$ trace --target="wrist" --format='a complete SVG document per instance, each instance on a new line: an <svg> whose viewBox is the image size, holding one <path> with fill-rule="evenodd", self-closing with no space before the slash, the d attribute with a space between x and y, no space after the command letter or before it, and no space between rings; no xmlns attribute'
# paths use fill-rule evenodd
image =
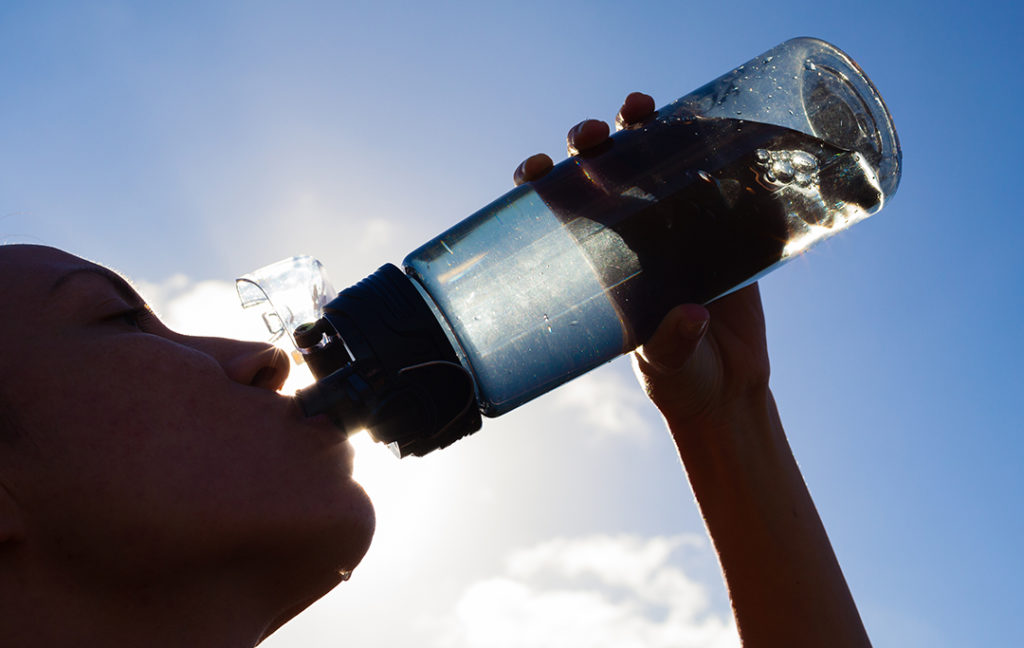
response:
<svg viewBox="0 0 1024 648"><path fill-rule="evenodd" d="M671 411L663 412L668 427L682 459L686 463L691 456L727 458L746 453L776 450L780 440L784 442L785 437L772 393L767 385L754 387L727 401L684 416L674 416Z"/></svg>

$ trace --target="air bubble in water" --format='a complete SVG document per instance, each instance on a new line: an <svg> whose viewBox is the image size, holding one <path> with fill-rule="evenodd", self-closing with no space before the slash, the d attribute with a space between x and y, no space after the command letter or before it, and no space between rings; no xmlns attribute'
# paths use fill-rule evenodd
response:
<svg viewBox="0 0 1024 648"><path fill-rule="evenodd" d="M793 167L789 161L785 159L781 159L773 162L771 170L773 174L783 183L787 183L792 181L795 172Z"/></svg>
<svg viewBox="0 0 1024 648"><path fill-rule="evenodd" d="M810 171L817 170L818 166L817 159L812 155L805 151L791 151L789 157L791 162L796 169L803 171Z"/></svg>
<svg viewBox="0 0 1024 648"><path fill-rule="evenodd" d="M706 182L713 182L712 178L709 173L703 170L698 170L697 173L700 179Z"/></svg>
<svg viewBox="0 0 1024 648"><path fill-rule="evenodd" d="M755 159L758 165L764 169L764 177L770 182L778 182L784 184L795 184L800 187L809 187L818 183L819 162L815 156L805 151L799 150L787 150L771 151L764 149L756 149L755 154Z"/></svg>

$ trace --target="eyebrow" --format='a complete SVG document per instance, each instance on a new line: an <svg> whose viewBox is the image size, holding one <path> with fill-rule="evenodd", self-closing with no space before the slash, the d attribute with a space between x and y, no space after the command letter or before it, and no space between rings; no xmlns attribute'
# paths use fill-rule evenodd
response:
<svg viewBox="0 0 1024 648"><path fill-rule="evenodd" d="M70 271L57 278L50 288L51 296L71 279L83 275L93 275L101 277L110 283L120 296L132 304L144 304L145 302L137 292L125 279L112 270L99 266L84 266Z"/></svg>

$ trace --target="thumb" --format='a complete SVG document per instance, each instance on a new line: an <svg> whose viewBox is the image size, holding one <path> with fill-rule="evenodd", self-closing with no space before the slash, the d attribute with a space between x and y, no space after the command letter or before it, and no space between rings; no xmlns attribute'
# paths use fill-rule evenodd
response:
<svg viewBox="0 0 1024 648"><path fill-rule="evenodd" d="M636 353L641 370L647 375L671 375L679 372L685 366L706 332L711 316L704 307L694 304L689 304L676 307L668 313L652 336Z"/></svg>

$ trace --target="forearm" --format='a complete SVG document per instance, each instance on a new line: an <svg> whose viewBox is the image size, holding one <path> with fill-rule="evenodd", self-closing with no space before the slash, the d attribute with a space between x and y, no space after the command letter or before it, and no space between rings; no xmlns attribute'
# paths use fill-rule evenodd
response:
<svg viewBox="0 0 1024 648"><path fill-rule="evenodd" d="M772 396L767 390L750 399L750 403L714 420L685 426L668 421L701 511L720 560L744 646L867 646L871 645L826 534L784 434Z"/></svg>

